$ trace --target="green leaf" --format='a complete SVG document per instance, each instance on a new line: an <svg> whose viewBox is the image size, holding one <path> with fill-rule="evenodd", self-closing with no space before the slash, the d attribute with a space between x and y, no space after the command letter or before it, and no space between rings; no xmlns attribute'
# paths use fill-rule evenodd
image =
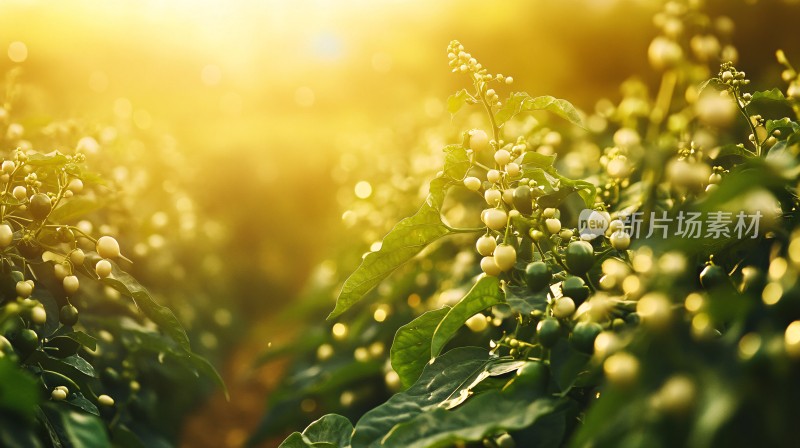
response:
<svg viewBox="0 0 800 448"><path fill-rule="evenodd" d="M92 351L96 350L97 340L93 337L81 331L73 331L73 332L65 334L63 336L74 340L82 345Z"/></svg>
<svg viewBox="0 0 800 448"><path fill-rule="evenodd" d="M90 414L75 411L68 407L49 402L41 405L40 419L45 420L51 440L67 447L96 448L103 448L111 446L104 423L100 418Z"/></svg>
<svg viewBox="0 0 800 448"><path fill-rule="evenodd" d="M392 367L398 375L404 388L408 388L418 379L429 359L433 334L439 323L449 311L451 307L444 307L439 309L426 312L407 324L399 328L396 333L391 348L390 354Z"/></svg>
<svg viewBox="0 0 800 448"><path fill-rule="evenodd" d="M39 387L35 378L25 371L20 369L16 363L11 361L7 356L0 358L0 411L6 411L20 417L22 420L29 421L34 418L36 406L40 399L39 392Z"/></svg>
<svg viewBox="0 0 800 448"><path fill-rule="evenodd" d="M356 270L345 282L337 299L335 308L327 318L331 319L340 315L361 299L364 295L392 273L392 272L415 256L431 243L448 234L449 230L441 221L439 210L426 201L416 214L399 222L385 237L379 250L366 255L361 264Z"/></svg>
<svg viewBox="0 0 800 448"><path fill-rule="evenodd" d="M464 105L469 104L476 104L476 102L465 89L463 89L448 97L447 102L447 109L451 116L456 114Z"/></svg>
<svg viewBox="0 0 800 448"><path fill-rule="evenodd" d="M329 320L339 316L356 303L368 292L403 264L410 260L430 244L440 238L451 233L448 227L441 222L440 209L444 200L446 191L449 186L462 180L470 166L466 149L459 145L451 145L445 148L445 165L441 175L431 181L430 192L425 202L415 215L402 220L384 237L381 247L378 251L367 254L358 268L347 278L337 299L335 307L328 317Z"/></svg>
<svg viewBox="0 0 800 448"><path fill-rule="evenodd" d="M328 414L311 423L302 433L305 438L313 443L322 442L330 443L341 448L349 446L351 437L353 430L353 426L347 418L336 414Z"/></svg>
<svg viewBox="0 0 800 448"><path fill-rule="evenodd" d="M431 358L437 357L446 344L466 321L475 314L492 306L505 302L505 298L500 286L500 282L497 277L485 276L478 281L473 287L445 316L436 328L431 341Z"/></svg>
<svg viewBox="0 0 800 448"><path fill-rule="evenodd" d="M498 126L503 124L521 112L527 112L541 110L545 110L553 113L581 127L585 127L583 120L580 114L572 104L565 100L549 96L530 97L527 93L522 92L518 92L511 95L500 110L495 115L495 120Z"/></svg>
<svg viewBox="0 0 800 448"><path fill-rule="evenodd" d="M591 356L574 349L566 339L561 338L551 350L550 368L553 379L561 391L565 392L569 390L574 386L580 384L584 379L588 378L589 373L588 369Z"/></svg>
<svg viewBox="0 0 800 448"><path fill-rule="evenodd" d="M760 103L766 103L777 102L785 105L789 105L789 103L780 89L776 88L766 91L757 91L753 93L749 105Z"/></svg>
<svg viewBox="0 0 800 448"><path fill-rule="evenodd" d="M69 391L71 392L65 402L75 407L93 415L100 416L99 410L94 403L85 398L83 394L80 392Z"/></svg>
<svg viewBox="0 0 800 448"><path fill-rule="evenodd" d="M380 446L381 439L397 424L407 421L428 410L435 408L459 389L475 374L485 368L489 351L476 347L461 347L452 350L438 357L425 367L417 382L406 391L396 394L383 404L369 411L357 422L351 443L355 447L375 447Z"/></svg>
<svg viewBox="0 0 800 448"><path fill-rule="evenodd" d="M81 373L89 377L97 377L95 370L92 365L88 363L85 359L76 354L76 355L69 356L61 359L61 363L62 362L72 367Z"/></svg>
<svg viewBox="0 0 800 448"><path fill-rule="evenodd" d="M67 200L61 205L52 211L48 217L49 221L59 223L68 223L76 220L103 207L104 204L88 197L82 196L72 198Z"/></svg>
<svg viewBox="0 0 800 448"><path fill-rule="evenodd" d="M768 134L772 134L773 131L780 129L789 129L793 132L797 132L800 131L800 124L785 117L779 120L766 120L766 130Z"/></svg>
<svg viewBox="0 0 800 448"><path fill-rule="evenodd" d="M449 181L459 182L463 180L470 167L470 160L465 148L460 145L450 145L444 148L445 156L445 162L443 171L445 178ZM441 206L441 202L438 202L437 208ZM434 190L433 185L431 190Z"/></svg>
<svg viewBox="0 0 800 448"><path fill-rule="evenodd" d="M538 398L533 400L524 395L507 395L496 389L472 398L462 406L452 411L437 408L418 416L411 420L395 426L383 441L383 445L410 448L432 448L453 446L460 442L477 442L486 437L506 431L512 431L530 426L538 420L559 410L559 400L552 398Z"/></svg>
<svg viewBox="0 0 800 448"><path fill-rule="evenodd" d="M26 163L28 165L41 167L44 166L63 165L68 161L67 157L63 154L57 151L55 151L45 154L37 153L33 153L29 154Z"/></svg>
<svg viewBox="0 0 800 448"><path fill-rule="evenodd" d="M103 279L103 283L122 293L123 295L132 299L137 307L161 329L166 334L170 337L182 348L188 352L191 351L189 339L184 329L176 317L169 308L159 305L150 295L146 288L140 284L137 280L127 273L119 268L116 263L112 263L113 268L112 272L113 276Z"/></svg>
<svg viewBox="0 0 800 448"><path fill-rule="evenodd" d="M522 314L529 316L531 312L538 310L544 312L547 306L547 290L535 293L531 292L526 286L512 285L505 285L506 301L513 310Z"/></svg>
<svg viewBox="0 0 800 448"><path fill-rule="evenodd" d="M742 144L728 144L713 149L708 153L709 157L715 161L719 161L730 158L736 160L744 160L755 155L752 151L747 150Z"/></svg>
<svg viewBox="0 0 800 448"><path fill-rule="evenodd" d="M548 169L552 167L555 161L556 157L555 155L546 155L531 151L524 153L520 166L524 170L537 168Z"/></svg>
<svg viewBox="0 0 800 448"><path fill-rule="evenodd" d="M58 336L48 340L44 345L48 349L46 350L50 355L62 358L73 355L74 355L79 351L81 344L73 339L65 336Z"/></svg>

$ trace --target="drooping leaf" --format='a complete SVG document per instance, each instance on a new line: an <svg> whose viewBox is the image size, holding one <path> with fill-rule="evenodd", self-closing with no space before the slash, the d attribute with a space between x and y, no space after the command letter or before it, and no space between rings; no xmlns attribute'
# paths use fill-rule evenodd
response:
<svg viewBox="0 0 800 448"><path fill-rule="evenodd" d="M431 343L431 358L437 357L445 345L468 319L477 313L490 307L505 302L504 292L500 289L500 282L497 277L485 276L478 281L472 288L444 317L434 331Z"/></svg>
<svg viewBox="0 0 800 448"><path fill-rule="evenodd" d="M506 431L511 431L527 427L533 424L539 419L558 411L559 399L541 397L533 400L523 395L507 395L495 390L480 395L473 398L460 407L450 411L439 408L423 413L411 420L395 426L383 441L383 445L410 448L430 448L449 447L461 442L477 442L488 436Z"/></svg>
<svg viewBox="0 0 800 448"><path fill-rule="evenodd" d="M94 415L100 416L99 411L95 404L88 400L84 396L81 392L72 392L72 390L65 402L77 408Z"/></svg>
<svg viewBox="0 0 800 448"><path fill-rule="evenodd" d="M572 104L565 100L549 96L530 97L527 93L521 92L512 94L495 116L496 124L501 125L521 112L528 112L540 110L545 110L553 113L579 126L584 127L583 119L578 111Z"/></svg>
<svg viewBox="0 0 800 448"><path fill-rule="evenodd" d="M396 333L391 348L390 354L392 366L399 377L404 388L410 387L419 377L429 359L433 334L439 323L449 311L451 307L444 307L439 309L426 312L407 324L399 328Z"/></svg>
<svg viewBox="0 0 800 448"><path fill-rule="evenodd" d="M335 308L327 318L331 319L337 317L357 302L369 291L387 277L396 269L411 259L431 243L448 234L448 228L442 223L439 210L426 201L416 214L399 222L384 239L381 247L378 251L367 254L358 268L345 282L337 299Z"/></svg>
<svg viewBox="0 0 800 448"><path fill-rule="evenodd" d="M425 367L417 382L408 390L396 394L383 404L367 412L356 425L352 440L353 447L370 447L379 446L381 439L397 424L407 421L424 412L434 408L450 396L475 374L485 368L488 357L488 350L476 347L460 347L452 350L438 357Z"/></svg>
<svg viewBox="0 0 800 448"><path fill-rule="evenodd" d="M48 219L53 222L62 223L68 223L76 220L86 215L103 207L104 203L88 197L81 196L71 198L65 201L51 212Z"/></svg>
<svg viewBox="0 0 800 448"><path fill-rule="evenodd" d="M176 317L169 308L159 305L150 295L146 288L140 284L137 280L127 273L119 268L115 263L112 263L113 268L111 277L103 279L103 283L122 293L123 295L132 299L138 308L162 330L167 335L171 338L181 347L189 353L191 350L189 339L184 329Z"/></svg>
<svg viewBox="0 0 800 448"><path fill-rule="evenodd" d="M331 319L340 315L361 299L368 292L399 267L411 259L433 242L450 233L449 228L441 221L440 210L447 188L454 183L463 179L469 167L469 160L464 147L457 145L451 145L446 148L445 165L442 175L431 181L429 196L416 214L400 221L384 238L380 249L365 256L360 266L347 278L337 299L335 307L327 319Z"/></svg>
<svg viewBox="0 0 800 448"><path fill-rule="evenodd" d="M57 440L64 447L101 448L111 446L103 421L99 417L83 412L74 411L71 407L48 402L41 405L40 418L46 419L51 440Z"/></svg>

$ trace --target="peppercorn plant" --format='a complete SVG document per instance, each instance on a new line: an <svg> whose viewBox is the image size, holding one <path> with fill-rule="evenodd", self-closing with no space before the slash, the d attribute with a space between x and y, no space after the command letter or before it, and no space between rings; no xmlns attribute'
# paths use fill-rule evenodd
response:
<svg viewBox="0 0 800 448"><path fill-rule="evenodd" d="M0 286L0 413L2 417L1 446L143 446L163 439L144 414L155 412L155 403L142 405L152 391L147 390L148 365L161 364L173 369L173 375L196 380L198 376L220 379L211 364L192 352L186 332L170 310L158 304L143 286L120 267L130 263L115 236L92 233L91 227L101 227L101 222L79 221L100 209L109 189L103 178L86 169L87 145L97 143L89 137L70 142L60 142L59 147L72 146L73 150L42 152L35 150L13 109L16 85L10 81L1 115L3 161L0 167L0 248L2 255ZM109 306L110 298L124 296L132 305Z"/></svg>
<svg viewBox="0 0 800 448"><path fill-rule="evenodd" d="M394 335L388 357L399 392L352 421L328 413L285 440L282 446L433 447L482 442L487 446L730 446L790 446L795 442L794 422L800 390L794 380L800 372L800 298L797 281L800 264L800 233L796 217L800 139L796 74L782 51L777 53L790 89L749 91L750 80L734 66L735 50L703 28L702 13L695 4L668 2L656 21L663 32L648 49L651 65L664 73L657 98L651 101L642 85L629 81L619 105L604 103L598 114L586 117L564 100L516 92L501 100L498 91L513 79L491 74L456 41L447 48L451 71L468 76L472 88L458 92L447 101L451 114L467 106L482 108L488 126L464 132L460 143L445 147L443 168L430 183L428 196L415 214L399 222L344 281L330 320L346 319L362 305L362 299L409 261L423 257L434 261L474 254L471 275L441 281L449 288L432 296L463 290L461 297L443 306L433 299ZM718 217L722 214L761 217L758 227L687 233L686 215ZM481 203L477 227L451 224L452 208ZM524 113L550 111L571 125L525 126ZM598 155L601 163L576 166L565 147ZM356 350L355 359L365 368L383 358ZM603 224L598 230L576 225L583 214ZM347 327L339 321L333 327L334 340L347 338ZM583 171L584 180L562 175L559 166L567 171ZM729 23L717 20L723 41ZM643 233L636 229L634 217L642 216ZM326 383L317 383L312 391L323 394ZM709 67L717 62L719 70L713 77ZM359 328L364 318L350 317ZM598 144L610 144L600 155Z"/></svg>

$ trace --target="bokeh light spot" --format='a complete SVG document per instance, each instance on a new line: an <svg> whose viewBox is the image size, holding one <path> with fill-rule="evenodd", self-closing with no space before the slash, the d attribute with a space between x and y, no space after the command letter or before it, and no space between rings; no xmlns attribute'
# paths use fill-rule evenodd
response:
<svg viewBox="0 0 800 448"><path fill-rule="evenodd" d="M14 41L9 45L7 53L9 58L12 62L18 63L22 63L27 59L28 55L28 49L25 43L18 41Z"/></svg>
<svg viewBox="0 0 800 448"><path fill-rule="evenodd" d="M370 183L366 181L359 181L355 186L355 195L361 199L365 199L371 196L372 192L372 187Z"/></svg>

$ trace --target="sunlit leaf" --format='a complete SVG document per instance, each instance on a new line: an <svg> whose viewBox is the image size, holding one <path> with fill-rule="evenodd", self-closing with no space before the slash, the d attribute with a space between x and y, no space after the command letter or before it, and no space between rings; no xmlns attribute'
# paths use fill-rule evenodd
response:
<svg viewBox="0 0 800 448"><path fill-rule="evenodd" d="M51 212L48 218L50 221L60 223L69 223L97 210L101 209L105 204L89 197L80 196L82 197L74 197L66 200Z"/></svg>
<svg viewBox="0 0 800 448"><path fill-rule="evenodd" d="M368 292L400 266L410 260L430 244L451 232L441 221L440 210L448 186L463 179L469 167L469 160L464 147L453 145L446 148L445 166L442 174L431 182L430 193L425 202L416 214L399 222L384 238L380 249L365 256L361 264L345 282L337 299L335 308L327 318L331 319L340 315L361 299Z"/></svg>
<svg viewBox="0 0 800 448"><path fill-rule="evenodd" d="M436 310L428 311L397 330L391 348L391 359L392 367L398 375L404 388L410 387L417 379L423 370L424 366L428 363L431 350L431 342L433 334L439 323L449 311L451 307L444 307Z"/></svg>
<svg viewBox="0 0 800 448"><path fill-rule="evenodd" d="M397 424L408 421L420 414L436 407L461 387L470 377L485 368L489 353L485 349L474 347L462 347L450 351L437 358L426 366L419 378L411 388L395 395L383 404L367 412L356 425L352 440L353 447L370 447L379 446L382 438Z"/></svg>
<svg viewBox="0 0 800 448"><path fill-rule="evenodd" d="M534 424L537 420L558 410L559 400L552 398L540 398L533 400L523 395L507 395L495 390L474 397L460 407L450 411L439 408L421 414L411 420L395 426L382 443L386 446L395 446L407 448L426 448L449 447L461 442L478 442L488 436L500 433L524 428Z"/></svg>
<svg viewBox="0 0 800 448"><path fill-rule="evenodd" d="M465 89L462 89L454 94L449 96L447 100L447 110L451 115L455 115L464 105L469 104L475 104L475 101Z"/></svg>
<svg viewBox="0 0 800 448"><path fill-rule="evenodd" d="M434 331L431 343L431 358L437 357L446 344L464 324L468 319L477 313L497 304L504 303L505 299L503 292L500 288L500 282L497 277L485 276L478 281L472 288L444 317Z"/></svg>
<svg viewBox="0 0 800 448"><path fill-rule="evenodd" d="M501 125L515 116L520 113L541 110L545 110L551 112L568 121L579 126L584 127L583 119L575 107L568 101L549 96L530 97L527 93L521 92L513 93L506 101L500 110L496 113L495 118L498 125Z"/></svg>

